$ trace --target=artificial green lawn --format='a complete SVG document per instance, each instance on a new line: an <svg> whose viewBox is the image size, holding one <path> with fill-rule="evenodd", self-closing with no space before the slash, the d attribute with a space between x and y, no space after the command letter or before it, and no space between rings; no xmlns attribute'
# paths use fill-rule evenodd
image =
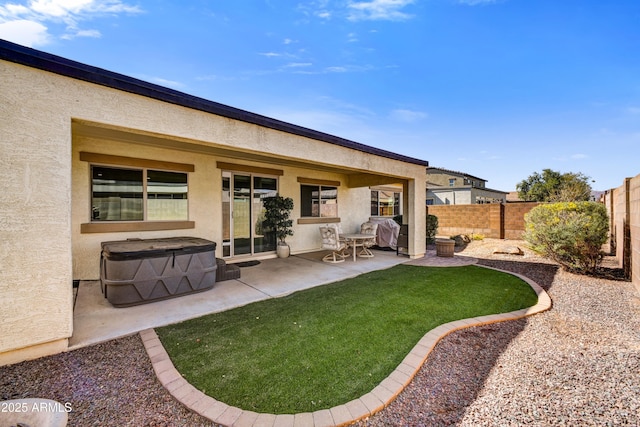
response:
<svg viewBox="0 0 640 427"><path fill-rule="evenodd" d="M372 272L350 279L298 292L286 297L262 301L228 311L206 316L156 330L173 363L186 380L205 393L227 404L247 410L277 414L314 411L339 405L368 393L393 371L421 338L430 330L441 324L460 319L512 311L532 306L537 302L537 295L525 282L511 275L475 266L442 268L399 265L386 270Z"/></svg>

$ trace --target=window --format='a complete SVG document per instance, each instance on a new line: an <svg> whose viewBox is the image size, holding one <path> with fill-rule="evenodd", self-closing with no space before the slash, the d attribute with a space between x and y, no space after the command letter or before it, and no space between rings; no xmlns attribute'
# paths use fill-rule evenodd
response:
<svg viewBox="0 0 640 427"><path fill-rule="evenodd" d="M301 184L301 217L338 217L337 206L337 187L333 186Z"/></svg>
<svg viewBox="0 0 640 427"><path fill-rule="evenodd" d="M371 190L371 216L393 216L400 215L400 192L377 190Z"/></svg>
<svg viewBox="0 0 640 427"><path fill-rule="evenodd" d="M455 186L455 182L456 182L455 178L451 178L450 180L449 178L449 185L450 187L454 187Z"/></svg>
<svg viewBox="0 0 640 427"><path fill-rule="evenodd" d="M188 220L187 173L163 171L147 169L131 169L97 166L92 166L92 222L113 221L155 221Z"/></svg>
<svg viewBox="0 0 640 427"><path fill-rule="evenodd" d="M426 201L426 205L429 206L434 205L434 199L432 198L427 198Z"/></svg>

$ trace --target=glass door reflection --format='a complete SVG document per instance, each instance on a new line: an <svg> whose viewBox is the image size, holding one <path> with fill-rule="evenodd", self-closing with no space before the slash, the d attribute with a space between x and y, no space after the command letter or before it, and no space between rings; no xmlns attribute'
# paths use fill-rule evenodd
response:
<svg viewBox="0 0 640 427"><path fill-rule="evenodd" d="M264 203L265 198L277 195L278 178L244 174L237 174L223 170L222 179L223 225L223 257L230 257L242 255L249 255L276 251L276 240L274 232L265 228L263 223L265 218Z"/></svg>
<svg viewBox="0 0 640 427"><path fill-rule="evenodd" d="M233 227L233 255L251 254L251 177L244 175L233 175L233 205L232 209Z"/></svg>

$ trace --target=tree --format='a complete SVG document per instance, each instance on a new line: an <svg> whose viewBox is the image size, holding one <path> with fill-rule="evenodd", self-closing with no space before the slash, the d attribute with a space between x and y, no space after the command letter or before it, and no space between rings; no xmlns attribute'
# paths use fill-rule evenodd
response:
<svg viewBox="0 0 640 427"><path fill-rule="evenodd" d="M526 201L547 202L556 202L589 201L592 189L589 183L589 177L581 173L577 173L569 172L564 174L550 169L543 169L542 174L535 172L526 179L517 184L516 188L521 199Z"/></svg>
<svg viewBox="0 0 640 427"><path fill-rule="evenodd" d="M293 232L292 228L293 224L293 220L290 219L290 215L293 208L293 199L289 197L283 197L277 194L276 196L263 199L263 205L265 209L265 217L263 224L266 229L275 233L275 236L278 240L278 245L284 245L286 244L285 240L287 236L293 236Z"/></svg>
<svg viewBox="0 0 640 427"><path fill-rule="evenodd" d="M551 196L550 201L555 202L586 201L590 201L592 189L589 183L589 177L588 177L581 173L574 173L570 172L562 175L561 185L557 192Z"/></svg>

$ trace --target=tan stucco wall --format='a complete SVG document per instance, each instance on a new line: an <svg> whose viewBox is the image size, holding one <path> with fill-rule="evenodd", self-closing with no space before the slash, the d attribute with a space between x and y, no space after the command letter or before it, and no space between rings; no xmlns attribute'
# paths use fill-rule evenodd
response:
<svg viewBox="0 0 640 427"><path fill-rule="evenodd" d="M99 278L99 262L101 242L131 238L146 238L190 235L217 241L217 256L222 258L222 170L216 167L217 162L232 163L260 167L263 163L236 160L231 158L97 139L80 137L74 138L73 151L72 221L73 239L73 277L82 280L94 280ZM81 151L190 164L195 165L195 171L189 174L189 219L195 222L195 229L134 232L96 233L80 233L81 224L90 221L90 163L78 160ZM300 185L297 177L320 179L342 182L338 189L338 213L345 231L354 231L370 217L370 191L367 187L351 189L346 187L346 176L342 174L322 172L310 169L290 167L277 167L284 172L279 178L280 194L294 199L294 210L292 214L295 235L286 239L294 253L320 249L321 243L318 227L322 224L297 224L300 214Z"/></svg>
<svg viewBox="0 0 640 427"><path fill-rule="evenodd" d="M427 192L427 198L434 198L434 205L465 205L472 204L471 197L471 187L466 189L439 190L431 190Z"/></svg>
<svg viewBox="0 0 640 427"><path fill-rule="evenodd" d="M83 234L79 232L80 224L89 220L89 166L77 158L80 150L195 164L196 168L189 181L189 219L196 222L196 229L165 232L145 232L144 237L175 235L196 235L221 242L220 170L214 167L216 161L249 162L232 158L220 158L207 154L77 136L72 138L72 121L90 122L120 129L129 129L167 136L179 146L184 141L208 148L212 146L233 148L239 152L261 152L288 161L304 161L324 165L321 169L293 166L272 166L284 170L280 183L281 193L297 200L299 195L298 175L340 181L339 210L345 229L352 229L369 217L369 190L365 184L349 189L349 183L367 181L339 172L324 172L326 165L352 172L372 173L405 179L405 187L415 192L415 200L407 201L406 219L418 233L409 246L412 256L424 255L424 167L378 156L249 124L38 70L0 60L0 134L0 163L6 175L3 186L4 203L0 205L0 296L0 363L9 352L41 348L43 354L60 345L33 347L41 344L64 342L72 333L72 279L97 278L99 241L132 237L131 233ZM318 224L296 225L295 235L288 240L294 252L319 248Z"/></svg>
<svg viewBox="0 0 640 427"><path fill-rule="evenodd" d="M72 322L71 233L70 226L71 122L52 108L57 102L57 95L64 87L59 87L44 74L4 62L0 62L0 150L0 168L3 172L2 191L3 195L0 212L0 362L5 352L29 346L65 339L71 335Z"/></svg>
<svg viewBox="0 0 640 427"><path fill-rule="evenodd" d="M442 186L450 186L450 179L455 179L454 186L460 186L464 185L464 178L459 176L452 175L444 172L432 171L427 172L427 180L428 182Z"/></svg>

